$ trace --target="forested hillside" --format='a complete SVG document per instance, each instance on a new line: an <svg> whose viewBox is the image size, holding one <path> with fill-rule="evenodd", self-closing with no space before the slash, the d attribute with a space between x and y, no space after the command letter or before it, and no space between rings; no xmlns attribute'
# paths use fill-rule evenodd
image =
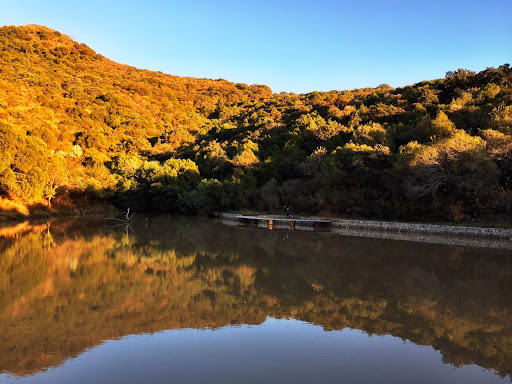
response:
<svg viewBox="0 0 512 384"><path fill-rule="evenodd" d="M477 73L461 69L447 73L445 78L394 89L386 84L375 88L302 94L273 93L268 86L237 84L226 81L178 77L117 64L56 31L40 26L0 27L0 193L3 199L32 204L78 204L91 197L139 211L154 210L162 212L205 213L220 210L250 209L262 211L280 211L285 204L295 212L407 220L462 220L499 216L506 218L512 216L512 70L508 64Z"/></svg>

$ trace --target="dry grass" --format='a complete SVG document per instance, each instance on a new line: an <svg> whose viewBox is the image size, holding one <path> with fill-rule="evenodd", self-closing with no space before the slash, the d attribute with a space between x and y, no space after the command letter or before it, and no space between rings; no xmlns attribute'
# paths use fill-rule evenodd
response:
<svg viewBox="0 0 512 384"><path fill-rule="evenodd" d="M21 202L17 201L0 198L0 220L17 219L27 217L30 213L27 205Z"/></svg>

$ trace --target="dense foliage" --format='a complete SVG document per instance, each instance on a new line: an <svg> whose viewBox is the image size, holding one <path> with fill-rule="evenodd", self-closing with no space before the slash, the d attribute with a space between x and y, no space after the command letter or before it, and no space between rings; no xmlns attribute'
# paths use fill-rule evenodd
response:
<svg viewBox="0 0 512 384"><path fill-rule="evenodd" d="M191 213L241 209L276 211L287 205L295 212L302 212L400 219L458 220L493 215L511 216L512 212L512 70L508 64L476 73L462 69L447 73L445 78L394 89L384 84L377 88L302 94L274 93L266 86L237 84L226 81L176 77L117 64L55 31L40 26L0 27L0 192L8 198L50 204L55 196L63 198L71 191L102 197L121 206L142 210Z"/></svg>

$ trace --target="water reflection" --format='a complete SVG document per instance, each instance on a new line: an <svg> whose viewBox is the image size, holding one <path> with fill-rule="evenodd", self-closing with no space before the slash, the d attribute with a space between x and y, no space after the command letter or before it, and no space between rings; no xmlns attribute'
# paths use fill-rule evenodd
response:
<svg viewBox="0 0 512 384"><path fill-rule="evenodd" d="M70 220L33 225L26 224L0 230L0 371L19 376L29 375L60 364L107 340L163 330L218 328L243 324L262 325L269 316L278 319L292 318L330 330L355 329L374 335L392 335L419 345L431 346L440 352L444 361L456 367L477 365L505 376L512 372L512 257L509 250L455 247L340 236L326 233L276 232L254 229L228 227L208 220L161 216L135 221L132 233L126 234L123 228L104 228L101 221ZM299 340L307 331L295 334ZM383 352L383 362L389 352Z"/></svg>

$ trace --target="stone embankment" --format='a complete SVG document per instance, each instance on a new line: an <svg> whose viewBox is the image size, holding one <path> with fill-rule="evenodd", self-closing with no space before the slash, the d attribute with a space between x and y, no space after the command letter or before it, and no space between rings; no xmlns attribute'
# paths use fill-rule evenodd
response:
<svg viewBox="0 0 512 384"><path fill-rule="evenodd" d="M356 220L335 220L331 225L335 227L349 229L376 230L394 232L412 233L433 235L446 236L452 236L477 237L499 239L507 239L512 240L512 229L492 228L457 226L442 225L422 224L418 224L391 222Z"/></svg>
<svg viewBox="0 0 512 384"><path fill-rule="evenodd" d="M398 240L454 245L512 249L512 229L492 228L458 226L389 222L358 220L329 219L330 224L322 229L341 235ZM223 213L218 216L224 224L233 225L246 225L241 219L244 215L228 213ZM311 226L294 226L293 230L316 230ZM274 229L291 229L289 228L276 226ZM284 216L275 216L282 220Z"/></svg>

